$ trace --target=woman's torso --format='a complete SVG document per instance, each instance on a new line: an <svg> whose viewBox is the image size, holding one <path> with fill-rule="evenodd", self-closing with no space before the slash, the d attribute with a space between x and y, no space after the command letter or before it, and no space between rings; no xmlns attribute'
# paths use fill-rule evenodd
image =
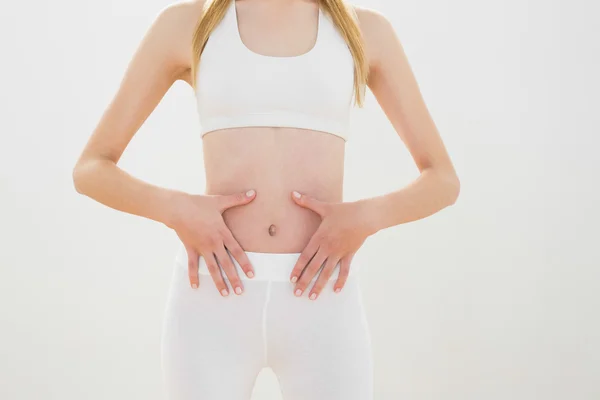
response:
<svg viewBox="0 0 600 400"><path fill-rule="evenodd" d="M279 12L269 3L237 1L232 5L222 23L213 31L201 58L198 79L200 124L211 125L208 116L229 108L250 108L262 102L292 100L281 108L292 112L296 110L295 104L306 107L302 111L315 119L302 128L295 126L235 126L202 133L202 138L206 179L206 194L228 194L255 189L258 194L251 203L225 210L222 218L245 251L280 253L301 252L321 222L321 217L313 211L297 205L290 196L293 190L330 202L342 202L345 142L344 133L333 128L347 126L346 115L352 93L353 61L344 41L334 30L333 23L322 14L315 25L314 10L318 3L291 2ZM253 87L255 97L250 97L246 82L263 82L264 87ZM271 30L281 33L278 40L267 39ZM270 15L280 22L264 27L263 20L271 20ZM323 114L324 105L336 103L329 114ZM257 106L251 113L258 114L266 110ZM263 54L282 54L283 47L286 56L276 57ZM210 121L226 119L220 115ZM329 101L319 106L318 99ZM234 80L241 75L245 80ZM270 83L269 78L279 83Z"/></svg>
<svg viewBox="0 0 600 400"><path fill-rule="evenodd" d="M228 194L255 189L257 193L253 201L245 205L228 209L223 214L224 221L245 251L280 253L301 252L321 221L319 214L295 204L291 196L293 189L324 201L337 202L342 200L343 182L344 142L341 138L321 132L289 128L246 127L239 129L235 128L206 134L203 139L203 146L206 177L206 194ZM273 224L276 232L271 236L269 229Z"/></svg>

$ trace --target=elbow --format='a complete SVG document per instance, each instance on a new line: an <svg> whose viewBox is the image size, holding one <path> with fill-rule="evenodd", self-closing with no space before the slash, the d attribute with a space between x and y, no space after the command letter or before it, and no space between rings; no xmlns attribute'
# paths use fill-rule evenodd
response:
<svg viewBox="0 0 600 400"><path fill-rule="evenodd" d="M447 174L445 179L446 185L446 190L448 202L448 206L455 204L459 196L460 192L460 181L455 172Z"/></svg>
<svg viewBox="0 0 600 400"><path fill-rule="evenodd" d="M433 173L436 178L440 201L443 202L443 207L450 206L456 203L457 200L460 193L460 181L453 168L445 168L443 169L439 168L437 169L432 169Z"/></svg>
<svg viewBox="0 0 600 400"><path fill-rule="evenodd" d="M89 184L92 180L91 176L94 172L94 170L97 165L92 159L80 159L72 169L72 179L73 185L77 193L86 194Z"/></svg>
<svg viewBox="0 0 600 400"><path fill-rule="evenodd" d="M83 172L84 170L84 166L79 161L74 167L72 170L72 179L73 185L77 193L83 194L84 190L83 191L85 177Z"/></svg>

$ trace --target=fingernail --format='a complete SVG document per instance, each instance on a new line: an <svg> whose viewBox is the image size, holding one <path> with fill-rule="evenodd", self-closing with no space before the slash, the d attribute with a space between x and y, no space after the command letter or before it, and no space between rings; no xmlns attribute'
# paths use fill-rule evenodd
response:
<svg viewBox="0 0 600 400"><path fill-rule="evenodd" d="M295 293L296 296L300 296L302 294L302 290L301 289L297 289L295 292Z"/></svg>
<svg viewBox="0 0 600 400"><path fill-rule="evenodd" d="M294 283L296 282L298 278L296 277L298 276L294 276L291 278L291 282Z"/></svg>
<svg viewBox="0 0 600 400"><path fill-rule="evenodd" d="M228 291L225 289L223 289L222 288L221 293L223 296L227 296L228 295Z"/></svg>
<svg viewBox="0 0 600 400"><path fill-rule="evenodd" d="M301 197L301 194L299 192L295 191L293 191L293 193L294 197L299 198Z"/></svg>
<svg viewBox="0 0 600 400"><path fill-rule="evenodd" d="M193 289L197 289L198 285L195 283L194 283L191 285Z"/></svg>
<svg viewBox="0 0 600 400"><path fill-rule="evenodd" d="M247 190L246 195L248 197L252 197L255 193L256 192L252 189L248 191Z"/></svg>
<svg viewBox="0 0 600 400"><path fill-rule="evenodd" d="M252 271L248 271L247 274L248 277L252 278L254 277L254 273Z"/></svg>
<svg viewBox="0 0 600 400"><path fill-rule="evenodd" d="M335 291L337 293L339 293L341 290L341 288L336 288Z"/></svg>
<svg viewBox="0 0 600 400"><path fill-rule="evenodd" d="M312 300L316 299L317 296L316 293L312 293L310 296L311 301Z"/></svg>
<svg viewBox="0 0 600 400"><path fill-rule="evenodd" d="M238 294L238 295L242 293L242 291L241 287L236 287L235 290L236 294Z"/></svg>

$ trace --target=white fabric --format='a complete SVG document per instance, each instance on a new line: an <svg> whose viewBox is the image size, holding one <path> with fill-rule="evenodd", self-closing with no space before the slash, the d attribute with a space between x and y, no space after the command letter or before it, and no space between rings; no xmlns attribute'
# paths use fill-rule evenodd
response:
<svg viewBox="0 0 600 400"><path fill-rule="evenodd" d="M255 276L253 280L265 280L288 281L295 262L302 253L265 253L246 251L246 254L250 262L254 267ZM178 249L175 258L176 263L182 265L187 265L188 261L188 257L186 249L182 242L179 242ZM238 273L241 279L248 279L238 262L231 254L226 247L225 249ZM198 260L199 272L201 274L210 275L207 264L201 255ZM357 274L362 266L354 258L349 272L349 276ZM339 262L330 278L331 279L337 279L339 272ZM291 267L289 269L285 268L281 268L282 265ZM225 279L227 275L223 275Z"/></svg>
<svg viewBox="0 0 600 400"><path fill-rule="evenodd" d="M237 16L236 1L232 0L223 19L211 33L199 61L197 72L197 104L202 136L209 132L226 128L256 126L293 127L327 132L348 140L349 118L354 99L354 61L347 45L328 14L319 9L317 44L309 51L300 55L288 57L261 55L249 49L241 40Z"/></svg>
<svg viewBox="0 0 600 400"><path fill-rule="evenodd" d="M161 352L163 374L168 400L250 400L255 380L262 368L270 367L277 376L283 400L373 400L373 366L370 334L357 273L351 275L340 293L333 292L334 279L329 280L317 300L310 300L307 296L311 283L301 298L293 295L294 284L287 280L298 255L294 253L247 253L257 275L252 280L241 274L244 291L243 295L236 295L230 290L229 296L223 297L216 288L210 275L200 274L200 288L191 289L185 263L176 262L171 280L162 333Z"/></svg>

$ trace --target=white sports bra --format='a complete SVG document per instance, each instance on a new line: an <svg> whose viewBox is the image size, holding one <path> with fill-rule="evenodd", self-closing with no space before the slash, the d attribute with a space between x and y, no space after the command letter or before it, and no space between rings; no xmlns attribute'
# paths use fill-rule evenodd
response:
<svg viewBox="0 0 600 400"><path fill-rule="evenodd" d="M210 34L202 54L197 71L197 86L196 96L202 136L209 132L225 128L256 126L275 127L293 127L326 132L347 140L349 129L349 118L354 99L354 61L347 44L337 30L330 16L319 7L318 32L316 42L311 50L301 55L280 57L263 55L251 51L241 40L237 19L236 0L231 0L230 5L221 21Z"/></svg>

